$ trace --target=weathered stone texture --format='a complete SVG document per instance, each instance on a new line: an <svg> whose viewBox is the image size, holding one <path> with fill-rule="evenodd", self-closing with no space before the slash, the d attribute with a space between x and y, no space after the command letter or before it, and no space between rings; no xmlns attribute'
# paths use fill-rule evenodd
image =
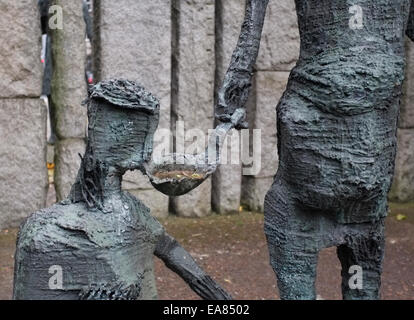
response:
<svg viewBox="0 0 414 320"><path fill-rule="evenodd" d="M262 36L261 47L257 61L257 69L270 71L289 71L295 64L299 55L300 41L294 1L286 0L281 1L270 1L268 7ZM218 50L217 55L218 60L222 60L227 69L229 60L237 42L243 20L246 0L222 0L217 3L218 19L216 25L216 32L218 47L222 47L222 50ZM217 75L221 78L226 70L220 70Z"/></svg>
<svg viewBox="0 0 414 320"><path fill-rule="evenodd" d="M175 71L175 81L173 84L174 89L173 96L175 97L173 105L173 112L177 120L185 121L187 123L186 127L193 125L207 133L207 129L212 129L214 118L214 75L215 71L214 50L215 43L214 28L214 1L210 0L193 0L189 1L175 1L176 11L179 11L177 30L179 36L173 52L173 57L176 62Z"/></svg>
<svg viewBox="0 0 414 320"><path fill-rule="evenodd" d="M42 67L40 61L41 44L40 37L40 22L39 13L37 7L37 1L29 0L12 1L4 0L0 0L0 46L1 50L0 69L1 78L0 81L0 98L9 97L39 97L41 93L42 82Z"/></svg>
<svg viewBox="0 0 414 320"><path fill-rule="evenodd" d="M41 44L40 39L40 20L36 1L27 0L17 1L10 1L0 0L0 45L1 49L0 70L0 135L2 139L0 146L0 158L2 165L0 172L0 178L2 182L0 193L0 229L7 227L16 227L29 214L45 205L48 184L46 164L46 109L43 103L39 98L42 86L42 67L40 61Z"/></svg>
<svg viewBox="0 0 414 320"><path fill-rule="evenodd" d="M395 174L392 187L389 196L390 200L395 201L407 201L414 200L414 92L414 45L411 40L407 38L406 47L406 60L407 64L406 73L406 78L404 83L403 96L401 102L401 110L399 122L398 143L398 149L395 166Z"/></svg>
<svg viewBox="0 0 414 320"><path fill-rule="evenodd" d="M225 74L229 66L232 54L236 46L244 16L245 8L245 1L239 0L225 0L216 2L216 90L216 95L221 85ZM214 211L221 214L233 213L238 211L240 206L241 188L241 162L238 164L230 163L219 166L212 179L212 206ZM228 153L232 152L231 143L228 143Z"/></svg>
<svg viewBox="0 0 414 320"><path fill-rule="evenodd" d="M255 159L255 161L260 160L260 171L254 176L243 176L242 199L243 204L252 210L259 211L263 211L264 196L272 183L278 167L276 115L276 106L282 95L285 90L289 75L289 72L268 72L260 71L255 74L254 83L254 101L255 108L249 115L249 120L251 124L251 128L261 130L261 159ZM251 145L254 148L258 146Z"/></svg>
<svg viewBox="0 0 414 320"><path fill-rule="evenodd" d="M273 177L261 177L247 176L243 176L242 198L241 202L244 208L256 212L264 212L264 202L265 196L271 186L273 182Z"/></svg>
<svg viewBox="0 0 414 320"><path fill-rule="evenodd" d="M240 33L242 23L244 18L245 8L245 0L223 0L217 2L216 15L216 84L218 89L222 82L225 74L229 66L233 51L236 47Z"/></svg>
<svg viewBox="0 0 414 320"><path fill-rule="evenodd" d="M414 200L414 130L404 129L399 129L398 136L398 150L396 160L396 166L393 186L389 196L391 200L398 201L410 201Z"/></svg>
<svg viewBox="0 0 414 320"><path fill-rule="evenodd" d="M254 119L253 128L262 130L262 149L261 170L257 177L267 177L274 176L278 168L277 141L276 107L276 106L285 90L289 75L289 72L258 72L256 75L256 94L255 92L256 100L255 121Z"/></svg>
<svg viewBox="0 0 414 320"><path fill-rule="evenodd" d="M84 72L86 56L85 39L85 24L83 19L82 0L67 1L65 0L53 0L50 4L62 6L63 12L63 29L56 29L52 30L52 52L53 58L52 95L52 102L55 108L56 131L59 138L81 138L85 137L87 124L86 108L80 105L87 94Z"/></svg>
<svg viewBox="0 0 414 320"><path fill-rule="evenodd" d="M48 184L46 164L46 109L43 102L39 99L0 99L0 134L2 141L0 145L0 160L2 164L0 171L0 181L2 181L0 188L0 229L8 227L16 227L27 216L45 205Z"/></svg>
<svg viewBox="0 0 414 320"><path fill-rule="evenodd" d="M401 112L399 126L401 128L407 129L409 128L414 129L414 43L407 38L406 47L406 59L407 63L406 72L406 79L404 85L404 94L402 99L401 108Z"/></svg>
<svg viewBox="0 0 414 320"><path fill-rule="evenodd" d="M84 139L66 139L58 141L55 147L55 165L54 180L56 191L57 200L59 201L64 199L68 196L72 186L75 182L79 168L80 168L81 159L79 155L83 156L86 147Z"/></svg>
<svg viewBox="0 0 414 320"><path fill-rule="evenodd" d="M229 214L239 212L241 193L241 185L242 181L240 151L240 133L234 129L228 135L226 145L223 146L223 150L221 155L222 163L218 168L212 179L213 188L212 189L212 207L214 212L221 214Z"/></svg>
<svg viewBox="0 0 414 320"><path fill-rule="evenodd" d="M175 28L178 36L174 44L173 57L176 64L174 68L173 97L172 109L174 116L172 121L184 121L185 130L194 129L201 130L207 138L208 130L214 128L214 97L215 49L215 11L214 0L192 0L190 1L174 1L174 8L177 24ZM204 183L202 187L193 190L190 194L172 199L176 214L182 216L200 216L211 212L211 181ZM200 146L206 145L207 139L201 142ZM187 146L193 141L186 141L185 145ZM177 152L180 148L175 146ZM204 148L198 151L202 152Z"/></svg>
<svg viewBox="0 0 414 320"><path fill-rule="evenodd" d="M172 198L172 208L175 213L183 217L203 217L209 215L211 212L210 198L211 192L211 179L208 179L196 189L182 197L180 197L180 201L177 201L178 197L176 198Z"/></svg>
<svg viewBox="0 0 414 320"><path fill-rule="evenodd" d="M159 128L170 128L171 66L171 0L122 0L118 1L108 0L101 0L94 3L96 36L94 45L95 57L95 76L97 81L113 78L123 78L140 83L144 87L160 99L161 109L161 116Z"/></svg>
<svg viewBox="0 0 414 320"><path fill-rule="evenodd" d="M294 1L285 1L270 1L267 10L261 43L261 47L257 61L257 70L290 71L295 64L299 56L300 42L295 5Z"/></svg>

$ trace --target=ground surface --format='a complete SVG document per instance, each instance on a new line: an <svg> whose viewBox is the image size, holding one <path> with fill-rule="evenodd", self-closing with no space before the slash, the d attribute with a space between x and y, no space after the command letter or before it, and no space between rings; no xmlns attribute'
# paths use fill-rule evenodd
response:
<svg viewBox="0 0 414 320"><path fill-rule="evenodd" d="M268 257L263 230L263 215L245 212L240 214L231 216L212 216L201 219L192 219L170 218L162 221L169 232L194 256L201 266L230 292L237 299L278 299L274 273L268 264ZM404 205L393 205L391 207L391 214L387 221L387 242L383 276L382 295L383 299L414 299L414 204ZM340 299L340 267L334 247L321 252L319 261L317 287L319 295L325 299ZM13 259L17 229L0 231L0 299L10 299L12 292L13 268ZM183 281L165 267L162 262L155 259L156 275L160 299L197 299L196 295L189 289Z"/></svg>

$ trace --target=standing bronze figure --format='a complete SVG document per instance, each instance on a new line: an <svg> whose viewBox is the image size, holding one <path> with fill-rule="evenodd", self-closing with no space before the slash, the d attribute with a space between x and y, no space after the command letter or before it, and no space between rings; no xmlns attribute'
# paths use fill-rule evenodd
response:
<svg viewBox="0 0 414 320"><path fill-rule="evenodd" d="M411 0L295 0L301 39L300 57L290 76L286 91L277 107L279 166L274 183L265 199L265 227L271 263L277 276L281 299L316 299L315 283L318 252L323 248L336 246L342 266L342 289L344 299L378 299L384 251L384 220L387 214L387 197L392 181L397 144L397 125L405 64L404 55L405 33L414 41L414 13ZM221 120L226 121L238 105L243 105L247 98L253 66L256 59L268 0L248 0L246 15L239 42L232 59L238 63L224 83L217 110ZM361 284L356 286L349 283L354 269L362 274Z"/></svg>

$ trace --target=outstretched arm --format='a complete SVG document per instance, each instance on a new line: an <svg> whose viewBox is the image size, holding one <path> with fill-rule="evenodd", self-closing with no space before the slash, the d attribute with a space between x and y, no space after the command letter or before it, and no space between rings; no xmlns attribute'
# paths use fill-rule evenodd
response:
<svg viewBox="0 0 414 320"><path fill-rule="evenodd" d="M196 292L200 297L206 300L228 300L232 299L230 295L223 290L219 285L200 268L188 252L183 248L180 245L176 240L164 232L164 234L156 247L155 254L157 257L163 260L167 267L176 273L189 284L192 290Z"/></svg>
<svg viewBox="0 0 414 320"><path fill-rule="evenodd" d="M408 22L406 33L409 38L413 41L414 41L414 2L413 0L411 1L411 5L410 12Z"/></svg>
<svg viewBox="0 0 414 320"><path fill-rule="evenodd" d="M261 36L264 23L266 10L269 0L247 0L246 5L246 11L245 16L237 46L233 53L230 65L224 79L223 84L218 94L218 100L216 108L216 118L223 122L230 122L232 114L239 108L243 108L246 103L248 98L252 80L253 68L257 58L260 46Z"/></svg>

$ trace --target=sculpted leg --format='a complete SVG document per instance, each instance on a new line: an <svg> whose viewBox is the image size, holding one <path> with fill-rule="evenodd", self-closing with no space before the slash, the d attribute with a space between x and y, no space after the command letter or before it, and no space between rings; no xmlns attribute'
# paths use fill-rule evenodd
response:
<svg viewBox="0 0 414 320"><path fill-rule="evenodd" d="M269 248L271 265L277 276L280 296L281 300L312 300L316 299L315 282L316 279L317 253L308 253L299 251L295 251L288 247L278 247L268 242Z"/></svg>
<svg viewBox="0 0 414 320"><path fill-rule="evenodd" d="M268 193L265 200L265 230L267 238L271 264L277 276L280 295L281 299L292 299L311 300L316 299L315 282L319 247L318 240L316 219L309 219L303 209L295 203L295 201L281 182L276 181L272 188Z"/></svg>
<svg viewBox="0 0 414 320"><path fill-rule="evenodd" d="M342 265L342 286L343 298L347 300L376 299L380 299L380 292L382 265L384 253L384 247L385 243L384 236L384 219L381 219L380 221L366 225L368 230L364 233L349 235L346 239L346 243L337 248L337 253ZM355 272L361 272L362 277L358 287Z"/></svg>

